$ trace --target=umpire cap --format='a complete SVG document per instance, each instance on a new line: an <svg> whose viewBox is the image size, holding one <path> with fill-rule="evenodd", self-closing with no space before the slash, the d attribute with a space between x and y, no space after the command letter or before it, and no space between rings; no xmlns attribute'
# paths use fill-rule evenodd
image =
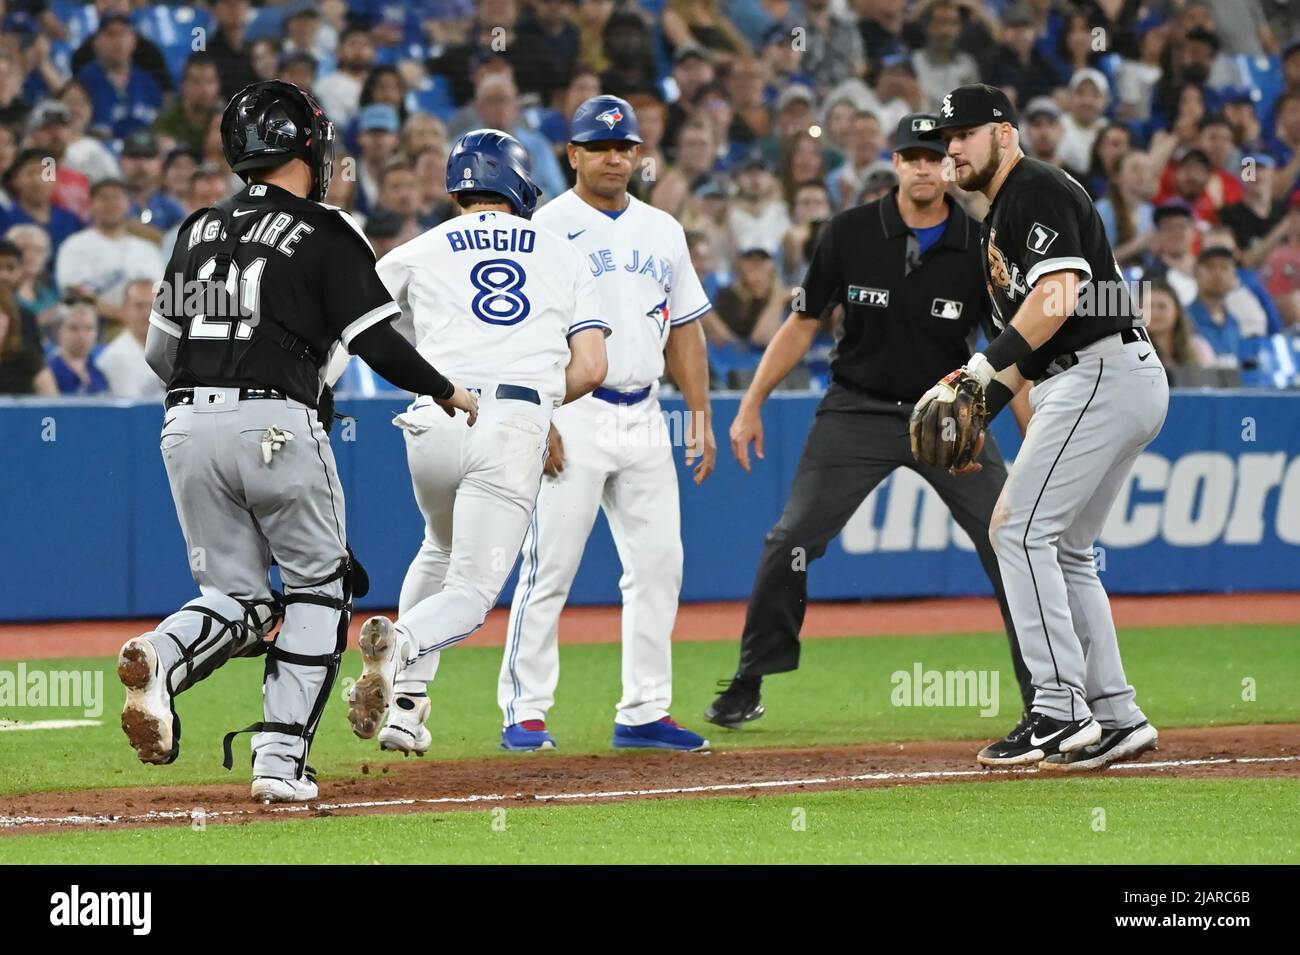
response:
<svg viewBox="0 0 1300 955"><path fill-rule="evenodd" d="M509 203L515 214L527 219L531 217L541 193L531 176L531 160L526 148L512 136L500 130L486 128L466 132L454 145L448 156L446 187L450 195L466 192L484 192L499 195Z"/></svg>
<svg viewBox="0 0 1300 955"><path fill-rule="evenodd" d="M313 96L293 84L278 80L267 80L246 86L233 96L224 112L221 123L221 134L224 156L231 169L246 182L250 171L277 167L296 157L304 160L312 170L313 184L309 199L324 201L332 175L335 129Z"/></svg>
<svg viewBox="0 0 1300 955"><path fill-rule="evenodd" d="M995 87L984 84L971 84L956 88L945 96L937 113L939 121L934 128L923 135L927 138L939 139L942 129L977 126L989 123L1010 123L1014 125L1018 122L1015 111L1005 93Z"/></svg>
<svg viewBox="0 0 1300 955"><path fill-rule="evenodd" d="M940 155L946 155L946 147L935 138L928 138L924 135L934 129L938 123L938 117L931 113L918 112L906 114L899 120L894 136L893 152L899 153L912 149L921 149Z"/></svg>
<svg viewBox="0 0 1300 955"><path fill-rule="evenodd" d="M626 100L612 95L601 95L587 100L578 107L572 119L570 142L579 143L621 141L625 142L642 143L638 122L634 110Z"/></svg>

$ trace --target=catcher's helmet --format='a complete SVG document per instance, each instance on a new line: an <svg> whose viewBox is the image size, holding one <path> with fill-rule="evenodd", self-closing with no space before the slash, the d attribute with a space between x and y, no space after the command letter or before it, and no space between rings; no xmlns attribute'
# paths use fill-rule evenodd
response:
<svg viewBox="0 0 1300 955"><path fill-rule="evenodd" d="M455 143L447 159L447 192L452 195L464 192L484 192L499 195L508 201L516 215L530 219L541 193L531 176L531 160L525 147L509 134L495 129L486 128L467 132Z"/></svg>
<svg viewBox="0 0 1300 955"><path fill-rule="evenodd" d="M587 100L578 107L572 119L570 142L580 143L620 141L642 143L637 118L631 105L625 100L613 95L601 95Z"/></svg>
<svg viewBox="0 0 1300 955"><path fill-rule="evenodd" d="M309 199L321 202L327 194L332 173L335 130L314 97L293 84L277 80L268 80L246 86L232 97L223 114L221 132L224 155L232 170L247 182L249 171L279 166L293 158L303 159L312 170L313 184Z"/></svg>

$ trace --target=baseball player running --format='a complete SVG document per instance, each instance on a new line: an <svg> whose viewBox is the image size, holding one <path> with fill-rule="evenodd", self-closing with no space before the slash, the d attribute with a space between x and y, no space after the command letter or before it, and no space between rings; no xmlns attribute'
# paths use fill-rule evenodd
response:
<svg viewBox="0 0 1300 955"><path fill-rule="evenodd" d="M558 411L553 421L546 474L527 536L511 613L497 696L504 715L503 749L523 751L556 747L545 723L558 682L558 621L599 507L605 509L622 565L622 698L616 707L614 747L698 750L708 741L671 720L671 636L677 609L683 564L677 482L668 432L657 398L657 384L666 362L690 409L685 435L687 465L699 461L693 476L698 485L712 472L717 454L711 424L705 339L698 321L711 306L690 261L682 227L668 215L627 195L641 140L636 116L628 103L612 95L586 100L574 113L568 156L578 183L539 211L537 221L565 237L583 254L613 329L608 374L592 394Z"/></svg>
<svg viewBox="0 0 1300 955"><path fill-rule="evenodd" d="M977 759L988 766L1038 763L1042 769L1083 771L1134 757L1156 745L1158 735L1138 706L1124 673L1109 603L1093 562L1093 545L1138 455L1160 432L1169 405L1167 376L1138 320L1098 215L1085 190L1065 172L1022 154L1012 105L1002 91L982 84L958 87L944 98L936 131L946 142L960 187L981 192L991 201L981 237L998 337L918 401L912 435L918 439L916 423L933 417L930 405L958 407L987 400L990 417L1030 380L1033 416L996 508L990 529L1020 645L1036 691L1032 709L1007 737L984 748ZM962 446L970 435L953 435Z"/></svg>
<svg viewBox="0 0 1300 955"><path fill-rule="evenodd" d="M356 735L367 740L379 732L381 748L422 755L430 747L428 685L435 676L441 651L466 639L479 628L500 594L518 553L537 498L551 418L556 407L589 393L606 376L605 336L609 333L596 287L581 255L564 239L529 221L539 196L525 147L504 132L485 128L467 133L452 147L447 166L447 190L461 206L462 214L386 254L377 267L381 278L413 323L418 351L432 356L480 396L479 422L450 420L422 396L394 421L403 431L416 499L425 519L424 540L403 582L396 624L379 615L363 624L360 643L365 669L350 693L349 717Z"/></svg>
<svg viewBox="0 0 1300 955"><path fill-rule="evenodd" d="M323 204L332 173L334 128L311 96L291 84L267 80L241 89L226 108L220 128L226 159L248 186L215 207L197 211L183 225L150 321L145 357L169 387L160 446L200 595L149 632L124 644L117 671L127 691L121 725L142 762L164 764L178 758L181 728L174 699L234 657L265 653L264 720L238 732L254 732L252 798L264 802L307 801L319 795L307 757L344 650L353 586L361 577L347 550L344 500L328 438L318 413L327 363L340 344L400 387L435 395L447 414L476 411L476 399L433 369L390 324L400 310L375 272L374 254L356 224L342 210ZM280 567L284 597L271 591L268 574L273 561ZM283 616L283 624L273 646L263 641ZM231 732L225 739L227 769L231 763Z"/></svg>

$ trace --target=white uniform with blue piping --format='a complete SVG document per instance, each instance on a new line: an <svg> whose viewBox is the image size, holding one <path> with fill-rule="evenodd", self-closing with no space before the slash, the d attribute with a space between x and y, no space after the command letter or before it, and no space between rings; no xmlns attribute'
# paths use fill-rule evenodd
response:
<svg viewBox="0 0 1300 955"><path fill-rule="evenodd" d="M535 221L570 241L582 253L600 294L601 315L614 329L607 343L608 373L601 389L557 411L552 421L562 438L566 465L558 476L544 478L529 532L525 538L519 579L513 599L498 694L506 725L544 718L553 704L559 675L558 623L598 509L604 508L622 563L622 697L617 706L616 723L638 726L667 716L671 698L671 641L682 577L682 553L677 480L669 431L657 400L658 381L664 371L664 351L670 328L697 320L712 307L692 266L683 229L671 216L632 197L617 217L594 208L570 189L536 212Z"/></svg>
<svg viewBox="0 0 1300 955"><path fill-rule="evenodd" d="M436 672L439 652L473 634L495 603L518 554L536 500L552 412L563 401L570 335L596 327L607 331L595 286L580 257L565 240L529 221L500 211L458 216L388 253L378 264L378 274L413 325L416 348L454 383L479 391L479 417L471 428L463 412L451 417L424 395L393 422L403 429L416 500L426 521L423 541L403 583L396 627L410 637L411 654L397 673L398 693L423 693Z"/></svg>

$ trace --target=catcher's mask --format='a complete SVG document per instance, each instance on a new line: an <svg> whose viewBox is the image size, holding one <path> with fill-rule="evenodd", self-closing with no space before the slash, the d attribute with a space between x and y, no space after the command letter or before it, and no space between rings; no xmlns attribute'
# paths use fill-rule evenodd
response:
<svg viewBox="0 0 1300 955"><path fill-rule="evenodd" d="M323 201L327 194L332 174L335 133L334 127L312 95L292 84L277 79L252 84L239 91L230 101L223 115L221 126L223 153L232 170L247 183L250 171L278 167L294 157L304 160L312 171L313 183L308 198L314 201Z"/></svg>

